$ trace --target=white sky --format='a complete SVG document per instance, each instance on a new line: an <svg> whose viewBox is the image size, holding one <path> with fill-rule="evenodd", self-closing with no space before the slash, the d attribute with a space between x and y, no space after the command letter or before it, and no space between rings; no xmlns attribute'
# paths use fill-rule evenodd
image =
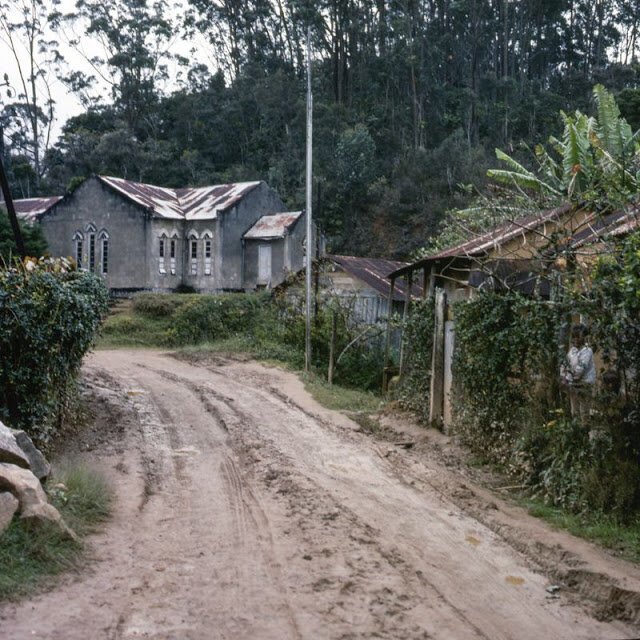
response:
<svg viewBox="0 0 640 640"><path fill-rule="evenodd" d="M56 78L56 69L44 67L55 104L55 120L52 133L52 144L59 135L63 124L70 117L81 113L85 110L78 97L70 93L62 82ZM96 75L90 64L86 61L86 57L100 54L99 44L84 37L82 45L85 54L64 44L64 39L57 34L49 34L60 42L60 50L65 59L67 72L76 70ZM15 91L21 92L20 80L17 64L3 34L0 31L0 82L6 72ZM204 39L200 35L193 41L182 40L179 34L171 43L170 51L191 58L190 50L195 47L198 51L197 62L204 63L212 68L216 65L211 59L207 59L207 47ZM64 13L74 12L75 0L62 0L57 8L50 0L44 0L48 10L56 9ZM102 83L97 92L104 103L110 101L110 93L107 83ZM18 45L21 64L26 65L28 58L27 44L21 41ZM175 80L176 69L175 65L171 70L172 80L161 90L169 92L176 87ZM180 15L180 0L174 6L172 15ZM7 101L6 90L2 88L2 101ZM13 0L17 11L19 6L23 0Z"/></svg>

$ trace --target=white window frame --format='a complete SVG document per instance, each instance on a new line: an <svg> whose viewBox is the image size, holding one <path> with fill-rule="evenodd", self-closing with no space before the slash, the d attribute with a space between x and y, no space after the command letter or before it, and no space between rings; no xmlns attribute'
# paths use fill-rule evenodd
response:
<svg viewBox="0 0 640 640"><path fill-rule="evenodd" d="M204 271L204 276L212 276L212 260L213 244L213 240L211 232L206 231L202 237L203 243Z"/></svg>
<svg viewBox="0 0 640 640"><path fill-rule="evenodd" d="M110 237L107 231L104 228L97 237L100 241L101 254L100 259L100 269L102 274L104 275L108 273L109 261L109 243Z"/></svg>
<svg viewBox="0 0 640 640"><path fill-rule="evenodd" d="M198 276L198 241L199 237L197 231L191 230L188 234L188 250L190 269L190 276Z"/></svg>
<svg viewBox="0 0 640 640"><path fill-rule="evenodd" d="M77 230L73 236L75 259L79 270L80 268L81 270L84 256L84 235L81 231Z"/></svg>
<svg viewBox="0 0 640 640"><path fill-rule="evenodd" d="M170 238L169 242L170 246L170 271L171 275L176 275L176 266L177 244L178 239L177 234Z"/></svg>
<svg viewBox="0 0 640 640"><path fill-rule="evenodd" d="M91 223L86 226L86 231L88 235L87 267L90 272L95 272L96 268L96 236L97 230L94 224Z"/></svg>
<svg viewBox="0 0 640 640"><path fill-rule="evenodd" d="M165 261L166 249L167 237L164 233L159 237L158 252L158 270L161 275L166 275Z"/></svg>

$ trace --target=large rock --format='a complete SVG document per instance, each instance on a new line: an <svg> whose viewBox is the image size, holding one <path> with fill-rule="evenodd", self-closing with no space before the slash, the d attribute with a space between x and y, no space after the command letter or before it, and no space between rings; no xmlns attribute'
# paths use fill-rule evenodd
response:
<svg viewBox="0 0 640 640"><path fill-rule="evenodd" d="M35 527L46 525L55 526L65 537L77 540L76 535L65 523L57 509L48 503L47 497L37 477L30 471L10 464L0 463L0 491L8 491L16 497L19 503L19 511L22 519L28 524Z"/></svg>
<svg viewBox="0 0 640 640"><path fill-rule="evenodd" d="M24 468L29 468L29 460L18 444L11 430L0 421L0 463L9 463Z"/></svg>
<svg viewBox="0 0 640 640"><path fill-rule="evenodd" d="M23 469L11 464L4 463L0 463L0 491L7 491L13 494L18 500L20 504L20 511L23 512L31 506L40 504L47 503L47 497L38 479L32 472L27 469Z"/></svg>
<svg viewBox="0 0 640 640"><path fill-rule="evenodd" d="M14 497L12 493L6 492L0 492L0 534L8 527L11 522L14 515L19 507L19 501Z"/></svg>
<svg viewBox="0 0 640 640"><path fill-rule="evenodd" d="M42 453L36 447L26 432L19 430L11 430L13 434L17 444L21 449L29 462L29 467L33 474L43 483L49 477L51 470L51 466Z"/></svg>
<svg viewBox="0 0 640 640"><path fill-rule="evenodd" d="M33 505L22 511L20 518L33 528L38 528L44 526L50 526L54 527L61 533L63 537L71 540L78 541L78 537L73 530L69 528L56 508L47 503L42 503Z"/></svg>

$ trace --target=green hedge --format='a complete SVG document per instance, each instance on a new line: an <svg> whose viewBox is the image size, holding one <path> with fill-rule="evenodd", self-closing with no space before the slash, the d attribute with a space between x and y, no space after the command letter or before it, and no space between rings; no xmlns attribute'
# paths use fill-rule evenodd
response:
<svg viewBox="0 0 640 640"><path fill-rule="evenodd" d="M0 271L0 411L0 415L13 427L23 428L38 442L45 444L54 433L64 410L70 388L80 367L83 356L91 346L97 329L108 306L108 292L101 279L93 274L68 270L70 266L60 261L30 261L26 267Z"/></svg>
<svg viewBox="0 0 640 640"><path fill-rule="evenodd" d="M167 334L167 343L173 346L180 346L205 342L212 342L242 333L252 333L263 309L270 304L269 294L243 294L239 294L193 296L185 303L177 306L172 313L172 325Z"/></svg>

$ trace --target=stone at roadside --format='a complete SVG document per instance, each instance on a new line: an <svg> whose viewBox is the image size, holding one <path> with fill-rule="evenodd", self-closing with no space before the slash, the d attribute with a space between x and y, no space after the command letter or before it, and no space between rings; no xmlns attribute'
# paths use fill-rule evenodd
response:
<svg viewBox="0 0 640 640"><path fill-rule="evenodd" d="M45 493L38 479L31 471L10 464L0 463L0 491L8 491L18 499L21 518L32 526L37 527L47 524L57 527L64 537L77 540L76 534L68 527L55 507L49 504Z"/></svg>
<svg viewBox="0 0 640 640"><path fill-rule="evenodd" d="M14 515L19 507L19 501L9 492L0 492L0 533L2 533L10 524Z"/></svg>
<svg viewBox="0 0 640 640"><path fill-rule="evenodd" d="M28 459L31 471L43 483L51 473L51 466L42 453L36 447L26 432L19 430L12 430L16 442Z"/></svg>
<svg viewBox="0 0 640 640"><path fill-rule="evenodd" d="M33 504L28 508L22 511L20 518L31 527L36 528L44 526L53 526L61 533L64 538L73 540L77 542L78 538L74 531L69 528L56 508L47 503Z"/></svg>
<svg viewBox="0 0 640 640"><path fill-rule="evenodd" d="M30 470L20 468L14 465L5 463L0 463L0 491L8 491L14 495L18 500L20 504L20 511L23 512L31 506L43 503L47 503L47 496L38 479Z"/></svg>
<svg viewBox="0 0 640 640"><path fill-rule="evenodd" d="M29 460L23 451L17 443L12 431L0 421L0 463L9 463L24 468L29 468Z"/></svg>

